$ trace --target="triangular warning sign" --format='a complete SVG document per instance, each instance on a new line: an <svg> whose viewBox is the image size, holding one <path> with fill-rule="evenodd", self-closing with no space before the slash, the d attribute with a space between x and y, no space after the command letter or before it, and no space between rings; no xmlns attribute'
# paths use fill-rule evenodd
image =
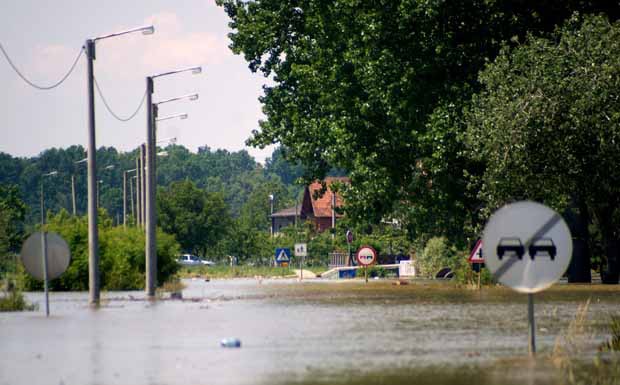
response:
<svg viewBox="0 0 620 385"><path fill-rule="evenodd" d="M469 264L470 263L485 263L482 250L483 244L481 239L479 239L473 249L468 259Z"/></svg>
<svg viewBox="0 0 620 385"><path fill-rule="evenodd" d="M276 261L281 262L285 262L289 261L289 258L285 250L286 249L281 249L280 252L276 258Z"/></svg>

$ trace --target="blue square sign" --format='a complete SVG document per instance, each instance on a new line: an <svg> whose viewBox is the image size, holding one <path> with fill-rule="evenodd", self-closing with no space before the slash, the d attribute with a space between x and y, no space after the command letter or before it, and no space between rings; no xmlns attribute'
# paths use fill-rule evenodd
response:
<svg viewBox="0 0 620 385"><path fill-rule="evenodd" d="M282 263L286 263L290 262L291 257L291 253L289 248L276 248L275 253L275 259L276 263L280 264Z"/></svg>

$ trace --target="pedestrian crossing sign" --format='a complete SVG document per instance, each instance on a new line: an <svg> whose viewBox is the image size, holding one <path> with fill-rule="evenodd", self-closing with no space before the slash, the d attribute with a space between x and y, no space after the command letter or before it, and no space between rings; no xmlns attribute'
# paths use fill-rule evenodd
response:
<svg viewBox="0 0 620 385"><path fill-rule="evenodd" d="M290 262L291 256L291 254L290 249L286 248L276 248L275 253L275 259L276 263L281 264L285 262L287 263Z"/></svg>

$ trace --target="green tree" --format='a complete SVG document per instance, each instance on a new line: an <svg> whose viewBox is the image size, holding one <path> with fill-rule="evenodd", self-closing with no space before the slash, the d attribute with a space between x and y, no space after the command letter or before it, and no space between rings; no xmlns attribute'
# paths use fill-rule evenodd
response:
<svg viewBox="0 0 620 385"><path fill-rule="evenodd" d="M309 176L320 179L334 166L350 171L352 182L346 193L348 216L377 223L403 201L408 209L403 215L412 236L442 233L464 244L463 227L479 203L465 195L467 180L464 170L477 169L463 152L462 134L465 129L462 119L462 110L478 87L477 75L487 62L496 56L504 42L515 44L529 32L540 35L551 31L575 10L604 11L617 17L619 5L597 1L540 2L536 1L419 1L413 0L370 2L366 1L218 0L231 18L231 50L245 56L251 71L259 71L275 80L261 98L266 117L248 143L261 147L275 143L285 146L291 161L301 160Z"/></svg>
<svg viewBox="0 0 620 385"><path fill-rule="evenodd" d="M227 207L221 194L207 192L199 188L192 181L187 180L179 182L174 182L166 189L161 189L158 193L158 223L164 231L174 235L181 246L183 250L206 256L208 249L214 247L228 231L231 219Z"/></svg>
<svg viewBox="0 0 620 385"><path fill-rule="evenodd" d="M0 185L0 257L8 252L18 252L22 243L24 232L24 224L27 208L25 204L21 199L18 189L15 185Z"/></svg>
<svg viewBox="0 0 620 385"><path fill-rule="evenodd" d="M468 138L472 153L487 165L484 172L475 185L479 190L479 197L486 205L485 215L509 200L532 199L542 201L562 212L573 200L581 210L591 214L600 232L608 261L607 271L617 278L620 247L620 153L620 29L619 22L611 23L604 16L574 16L551 40L529 36L526 43L512 50L506 49L479 77L485 89L473 99L469 123Z"/></svg>

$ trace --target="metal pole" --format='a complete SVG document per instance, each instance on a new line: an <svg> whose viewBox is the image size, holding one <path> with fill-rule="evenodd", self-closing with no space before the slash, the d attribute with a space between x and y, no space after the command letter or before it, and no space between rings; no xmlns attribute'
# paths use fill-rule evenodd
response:
<svg viewBox="0 0 620 385"><path fill-rule="evenodd" d="M274 233L274 220L273 216L274 208L274 195L270 195L270 217L271 221L270 232L271 237L273 237Z"/></svg>
<svg viewBox="0 0 620 385"><path fill-rule="evenodd" d="M134 218L136 227L140 227L141 215L141 169L142 171L141 162L141 148L140 146L138 155L136 158L136 213Z"/></svg>
<svg viewBox="0 0 620 385"><path fill-rule="evenodd" d="M126 220L127 214L126 201L127 201L126 197L127 191L127 173L125 170L123 173L123 227L126 228Z"/></svg>
<svg viewBox="0 0 620 385"><path fill-rule="evenodd" d="M75 182L75 176L73 175L71 175L71 179L72 197L72 208L73 216L76 216L77 211L76 208L76 201Z"/></svg>
<svg viewBox="0 0 620 385"><path fill-rule="evenodd" d="M330 189L330 191L332 191L332 235L332 241L335 237L335 233L336 217L335 213L336 201L336 196L334 191Z"/></svg>
<svg viewBox="0 0 620 385"><path fill-rule="evenodd" d="M135 221L135 214L134 197L133 184L130 179L129 187L130 185L130 198L131 214Z"/></svg>
<svg viewBox="0 0 620 385"><path fill-rule="evenodd" d="M41 180L41 194L40 198L41 220L41 231L42 253L42 260L44 280L45 305L46 309L46 317L49 317L49 290L48 283L47 254L47 250L45 224L45 214L43 184L43 180Z"/></svg>
<svg viewBox="0 0 620 385"><path fill-rule="evenodd" d="M97 222L97 191L96 156L95 113L94 88L94 74L93 63L96 57L95 48L95 41L88 39L85 44L87 60L88 124L89 124L87 157L88 161L88 218L89 240L89 303L92 305L98 305L100 300L99 279L98 233Z"/></svg>
<svg viewBox="0 0 620 385"><path fill-rule="evenodd" d="M529 337L529 352L530 356L534 356L536 352L535 333L534 305L534 298L532 293L528 293L528 315Z"/></svg>
<svg viewBox="0 0 620 385"><path fill-rule="evenodd" d="M146 294L150 299L154 298L156 285L157 271L156 239L156 230L155 183L155 149L154 110L152 102L153 84L153 79L147 76L146 81L147 90L146 95L147 123L146 166L147 170L146 187L146 239L145 243L146 261Z"/></svg>
<svg viewBox="0 0 620 385"><path fill-rule="evenodd" d="M140 151L141 161L141 171L140 169L141 175L140 182L141 182L140 186L141 198L140 196L141 202L141 215L140 222L142 227L145 227L146 216L146 167L147 167L145 163L146 159L146 145L142 142Z"/></svg>

